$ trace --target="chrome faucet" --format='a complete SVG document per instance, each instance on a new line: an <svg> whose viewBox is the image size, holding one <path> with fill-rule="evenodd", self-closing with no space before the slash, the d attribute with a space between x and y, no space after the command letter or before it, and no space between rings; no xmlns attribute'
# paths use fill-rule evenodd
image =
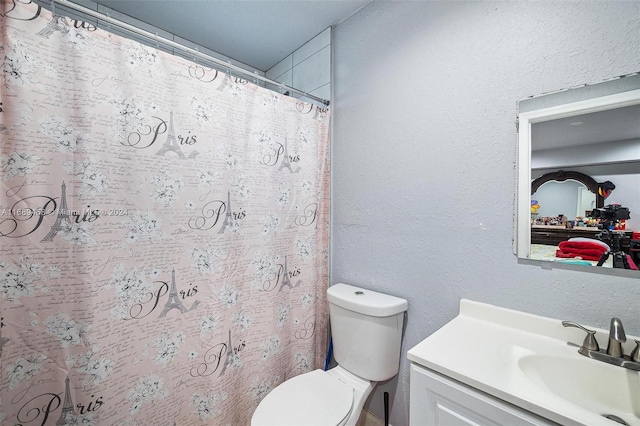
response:
<svg viewBox="0 0 640 426"><path fill-rule="evenodd" d="M581 355L600 361L636 371L640 371L640 340L634 340L636 344L635 348L630 355L625 355L622 347L622 343L626 342L626 335L621 320L615 317L611 319L608 345L606 351L599 348L597 340L595 337L595 330L590 330L577 323L569 321L562 321L563 327L576 327L586 332L587 335L578 351Z"/></svg>
<svg viewBox="0 0 640 426"><path fill-rule="evenodd" d="M630 357L632 361L640 363L640 341L635 339L634 340L636 344L636 345L633 351L631 352Z"/></svg>
<svg viewBox="0 0 640 426"><path fill-rule="evenodd" d="M606 352L609 355L615 357L623 357L622 343L626 342L626 337L622 323L620 319L615 317L611 319L610 325L609 340Z"/></svg>

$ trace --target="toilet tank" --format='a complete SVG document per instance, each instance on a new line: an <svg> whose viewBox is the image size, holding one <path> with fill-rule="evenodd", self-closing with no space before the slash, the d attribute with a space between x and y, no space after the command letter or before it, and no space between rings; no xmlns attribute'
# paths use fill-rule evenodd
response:
<svg viewBox="0 0 640 426"><path fill-rule="evenodd" d="M372 381L384 381L398 374L404 316L408 306L407 300L377 292L340 283L329 287L327 291L334 358L341 367L362 378Z"/></svg>

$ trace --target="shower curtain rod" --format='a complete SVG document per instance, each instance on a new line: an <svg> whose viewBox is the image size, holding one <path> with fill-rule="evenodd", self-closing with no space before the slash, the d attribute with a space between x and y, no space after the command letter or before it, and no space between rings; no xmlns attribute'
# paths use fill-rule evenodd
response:
<svg viewBox="0 0 640 426"><path fill-rule="evenodd" d="M192 56L218 65L225 69L233 70L237 73L268 83L298 94L328 106L330 101L315 96L308 93L252 72L209 55L202 53L197 50L188 47L121 21L99 12L94 11L90 9L67 0L51 0L50 3L53 10L55 8L55 4L59 4L84 14L104 21L154 41L187 53Z"/></svg>

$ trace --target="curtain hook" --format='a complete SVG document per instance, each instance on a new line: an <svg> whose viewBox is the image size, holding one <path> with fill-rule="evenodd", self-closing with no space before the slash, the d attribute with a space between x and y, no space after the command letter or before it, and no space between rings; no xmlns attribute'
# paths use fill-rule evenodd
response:
<svg viewBox="0 0 640 426"><path fill-rule="evenodd" d="M228 65L227 69L227 73L230 78L231 76L231 61L229 61L231 60L227 61L227 65Z"/></svg>
<svg viewBox="0 0 640 426"><path fill-rule="evenodd" d="M159 49L159 38L157 30L155 33L156 48Z"/></svg>
<svg viewBox="0 0 640 426"><path fill-rule="evenodd" d="M198 66L199 52L199 48L196 46L194 49L195 53L194 54L194 61L196 65L197 66Z"/></svg>
<svg viewBox="0 0 640 426"><path fill-rule="evenodd" d="M55 16L55 0L51 0L51 7L52 17Z"/></svg>
<svg viewBox="0 0 640 426"><path fill-rule="evenodd" d="M257 85L258 85L258 72L256 71L254 71L254 84Z"/></svg>
<svg viewBox="0 0 640 426"><path fill-rule="evenodd" d="M108 12L106 13L107 21L107 29L110 33L111 31L111 21L110 12Z"/></svg>

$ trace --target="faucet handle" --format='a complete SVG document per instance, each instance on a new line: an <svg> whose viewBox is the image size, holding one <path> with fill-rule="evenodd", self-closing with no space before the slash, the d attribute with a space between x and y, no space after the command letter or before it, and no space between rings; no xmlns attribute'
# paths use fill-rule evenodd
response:
<svg viewBox="0 0 640 426"><path fill-rule="evenodd" d="M587 333L583 342L582 348L593 351L599 351L599 346L595 337L596 330L590 330L577 323L570 321L562 321L562 325L565 327L575 327L581 329Z"/></svg>
<svg viewBox="0 0 640 426"><path fill-rule="evenodd" d="M640 341L635 339L634 340L636 344L635 348L633 350L630 355L631 360L635 362L640 362Z"/></svg>

